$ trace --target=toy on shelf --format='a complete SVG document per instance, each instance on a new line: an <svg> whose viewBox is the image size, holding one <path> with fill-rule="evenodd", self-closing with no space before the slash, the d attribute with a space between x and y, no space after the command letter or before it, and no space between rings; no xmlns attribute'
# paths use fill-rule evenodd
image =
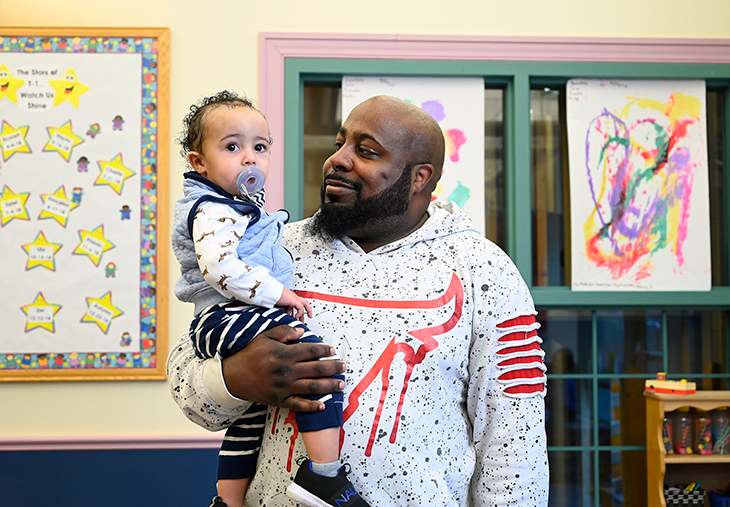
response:
<svg viewBox="0 0 730 507"><path fill-rule="evenodd" d="M668 454L674 454L673 437L673 419L670 414L665 414L663 421L662 435L662 439L664 446L665 452Z"/></svg>
<svg viewBox="0 0 730 507"><path fill-rule="evenodd" d="M730 414L727 409L727 407L721 407L714 411L713 418L713 429L714 445L712 451L713 454L730 454Z"/></svg>
<svg viewBox="0 0 730 507"><path fill-rule="evenodd" d="M693 382L689 382L685 379L677 381L666 380L666 374L662 372L657 374L657 379L655 380L650 379L645 381L645 390L658 393L675 394L680 394L684 395L695 394L696 390L696 384Z"/></svg>
<svg viewBox="0 0 730 507"><path fill-rule="evenodd" d="M712 454L713 446L713 430L712 426L711 413L705 410L697 409L695 416L695 437L694 439L695 453L702 455L708 455Z"/></svg>
<svg viewBox="0 0 730 507"><path fill-rule="evenodd" d="M690 407L680 407L674 414L674 452L677 454L693 454L693 435L694 431L693 419L690 413Z"/></svg>

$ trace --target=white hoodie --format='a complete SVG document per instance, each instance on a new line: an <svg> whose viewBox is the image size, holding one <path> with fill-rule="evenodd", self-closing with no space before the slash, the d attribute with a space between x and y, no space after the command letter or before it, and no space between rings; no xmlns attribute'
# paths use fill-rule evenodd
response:
<svg viewBox="0 0 730 507"><path fill-rule="evenodd" d="M365 254L352 239L327 243L304 232L305 221L287 226L284 243L295 258L295 290L311 302L315 316L306 323L347 363L342 460L352 466L351 481L371 506L468 506L519 505L532 507L548 505L548 470L544 424L545 371L532 298L516 268L506 254L479 234L470 220L456 205L434 202L427 222L411 235ZM169 370L174 397L189 417L202 426L219 430L246 407L226 393L217 363L203 364L189 353L182 341L170 355ZM288 409L270 408L258 469L247 494L246 505L297 505L283 494L297 470L296 457L307 454Z"/></svg>

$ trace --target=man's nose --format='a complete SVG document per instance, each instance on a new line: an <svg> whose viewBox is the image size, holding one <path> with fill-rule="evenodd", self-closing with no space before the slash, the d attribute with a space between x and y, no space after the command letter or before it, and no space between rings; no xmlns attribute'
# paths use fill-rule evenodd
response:
<svg viewBox="0 0 730 507"><path fill-rule="evenodd" d="M352 158L352 154L347 145L343 146L329 157L325 162L324 168L330 167L336 171L349 171L353 169Z"/></svg>

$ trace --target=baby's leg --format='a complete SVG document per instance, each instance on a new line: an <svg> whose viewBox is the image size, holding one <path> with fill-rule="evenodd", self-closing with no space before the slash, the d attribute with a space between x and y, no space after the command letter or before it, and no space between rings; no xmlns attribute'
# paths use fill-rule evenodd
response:
<svg viewBox="0 0 730 507"><path fill-rule="evenodd" d="M347 498L347 505L353 507L369 507L368 503L362 498L347 476L351 467L340 463L340 438L343 421L343 402L344 396L342 392L334 392L323 397L315 396L309 398L324 402L325 408L322 412L309 413L299 412L295 413L297 425L308 453L309 459L298 460L299 468L293 482L287 488L286 495L306 506L338 505L343 498ZM300 323L306 330L299 342L321 342L320 339ZM344 380L344 375L337 375L331 378Z"/></svg>
<svg viewBox="0 0 730 507"><path fill-rule="evenodd" d="M218 458L217 484L218 494L229 507L242 507L245 495L250 479L254 476L264 428L267 407L259 404L253 404L246 413L238 419L227 429Z"/></svg>
<svg viewBox="0 0 730 507"><path fill-rule="evenodd" d="M333 427L319 430L301 433L310 461L316 464L327 464L339 461L339 447L340 427Z"/></svg>
<svg viewBox="0 0 730 507"><path fill-rule="evenodd" d="M245 478L243 479L222 479L217 482L217 488L218 494L228 507L243 507L243 501L251 478Z"/></svg>
<svg viewBox="0 0 730 507"><path fill-rule="evenodd" d="M336 476L339 469L340 434L343 421L342 417L343 393L339 392L321 396L314 396L309 399L318 399L325 403L325 409L321 412L296 414L297 425L301 435L314 471L323 475ZM321 339L307 329L299 342L316 343L321 343ZM344 375L338 375L332 378L344 379Z"/></svg>

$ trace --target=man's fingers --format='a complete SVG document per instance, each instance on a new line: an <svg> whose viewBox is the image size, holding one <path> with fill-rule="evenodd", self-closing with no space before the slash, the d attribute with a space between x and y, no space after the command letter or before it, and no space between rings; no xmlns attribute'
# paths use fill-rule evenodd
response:
<svg viewBox="0 0 730 507"><path fill-rule="evenodd" d="M336 379L303 379L292 383L292 391L302 395L315 395L320 394L324 396L331 393L344 390L344 382ZM324 410L324 403L317 400L310 400L301 398L295 394L282 401L281 406L301 412L316 412Z"/></svg>
<svg viewBox="0 0 730 507"><path fill-rule="evenodd" d="M319 412L324 410L324 403L305 399L295 396L291 396L282 402L281 407L288 408L300 412Z"/></svg>
<svg viewBox="0 0 730 507"><path fill-rule="evenodd" d="M285 326L279 326L263 332L251 341L247 347L222 361L222 366L224 379L229 392L239 398L264 404L293 408L296 404L298 410L309 412L319 410L320 403L295 399L301 396L324 395L344 389L344 382L330 377L344 373L347 366L341 361L330 357L334 355L334 350L331 346L320 343L286 343L301 336L303 330Z"/></svg>
<svg viewBox="0 0 730 507"><path fill-rule="evenodd" d="M264 331L260 334L282 343L286 343L290 341L294 341L298 339L303 335L303 328L294 328L286 325L282 325Z"/></svg>
<svg viewBox="0 0 730 507"><path fill-rule="evenodd" d="M292 392L301 395L314 395L319 394L324 395L336 392L341 392L344 388L344 381L336 379L301 379L292 383Z"/></svg>
<svg viewBox="0 0 730 507"><path fill-rule="evenodd" d="M319 360L321 358L329 358L335 354L334 348L329 345L320 343L298 343L287 345L286 349L281 351L282 357L285 355L295 362L299 363ZM331 362L329 361L321 361L324 363ZM340 370L334 373L342 373ZM305 376L309 375L301 375Z"/></svg>

